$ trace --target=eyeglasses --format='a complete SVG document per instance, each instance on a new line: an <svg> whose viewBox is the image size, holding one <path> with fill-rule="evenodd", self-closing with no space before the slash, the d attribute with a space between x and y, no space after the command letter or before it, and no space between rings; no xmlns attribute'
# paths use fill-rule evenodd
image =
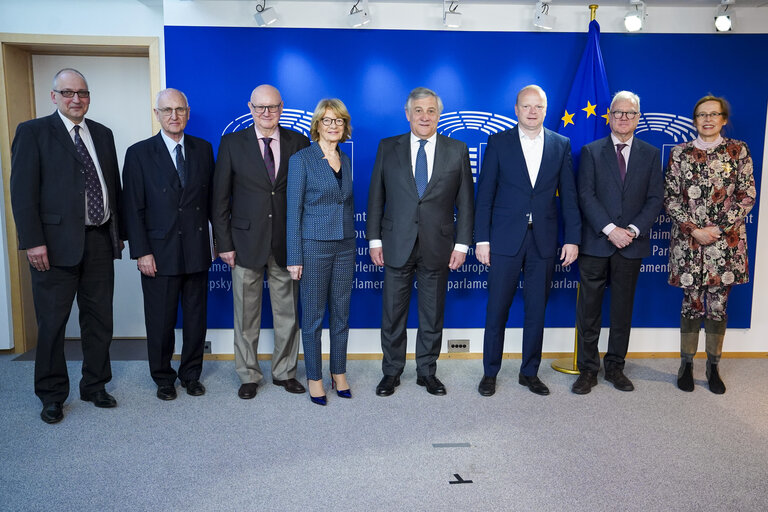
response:
<svg viewBox="0 0 768 512"><path fill-rule="evenodd" d="M702 112L695 115L696 119L707 119L709 118L716 119L724 115L723 113L719 112L714 112L706 113Z"/></svg>
<svg viewBox="0 0 768 512"><path fill-rule="evenodd" d="M325 117L321 119L321 121L324 126L331 126L329 125L334 124L337 126L341 126L345 124L345 120L342 118L331 118Z"/></svg>
<svg viewBox="0 0 768 512"><path fill-rule="evenodd" d="M282 104L268 105L255 105L250 103L251 108L253 109L256 114L262 114L267 111L270 113L277 113L280 108Z"/></svg>
<svg viewBox="0 0 768 512"><path fill-rule="evenodd" d="M519 107L523 110L528 111L535 110L539 112L543 111L546 107L543 105L522 105Z"/></svg>
<svg viewBox="0 0 768 512"><path fill-rule="evenodd" d="M641 113L634 111L621 111L617 110L615 111L611 111L611 115L615 118L620 119L625 118L631 120L635 118L635 117Z"/></svg>
<svg viewBox="0 0 768 512"><path fill-rule="evenodd" d="M188 112L188 107L178 107L174 108L166 107L164 108L155 109L164 117L171 117L174 112L179 117L183 116Z"/></svg>
<svg viewBox="0 0 768 512"><path fill-rule="evenodd" d="M80 90L76 91L70 90L54 90L52 91L58 93L65 98L73 98L76 93L78 97L82 99L89 98L90 96L90 91L86 90Z"/></svg>

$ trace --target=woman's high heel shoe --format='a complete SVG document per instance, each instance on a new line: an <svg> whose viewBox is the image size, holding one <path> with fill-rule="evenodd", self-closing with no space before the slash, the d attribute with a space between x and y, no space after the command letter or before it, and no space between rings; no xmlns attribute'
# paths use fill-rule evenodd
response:
<svg viewBox="0 0 768 512"><path fill-rule="evenodd" d="M342 398L352 399L351 390L351 388L348 388L344 390L338 389L336 391L338 396ZM335 381L331 375L331 386L333 390L335 386Z"/></svg>
<svg viewBox="0 0 768 512"><path fill-rule="evenodd" d="M313 396L311 393L311 388L309 392L311 402L318 405L325 406L327 405L327 396L324 394L320 396ZM309 386L309 382L308 380L308 387L312 388Z"/></svg>

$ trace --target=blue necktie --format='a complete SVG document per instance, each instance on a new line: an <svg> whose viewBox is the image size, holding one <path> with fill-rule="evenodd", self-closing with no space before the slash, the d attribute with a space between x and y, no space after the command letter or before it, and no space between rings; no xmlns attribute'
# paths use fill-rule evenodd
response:
<svg viewBox="0 0 768 512"><path fill-rule="evenodd" d="M176 168L177 172L182 188L184 188L186 183L186 176L185 161L182 150L182 145L177 143L176 149Z"/></svg>
<svg viewBox="0 0 768 512"><path fill-rule="evenodd" d="M424 147L428 141L423 139L419 140L420 146L417 153L415 168L415 178L418 194L421 199L427 186L428 182L428 174L426 153Z"/></svg>
<svg viewBox="0 0 768 512"><path fill-rule="evenodd" d="M86 202L88 217L91 223L96 226L101 225L105 216L103 192L101 184L94 162L87 149L79 133L81 127L75 124L74 128L75 132L74 139L76 149L85 166L85 180Z"/></svg>

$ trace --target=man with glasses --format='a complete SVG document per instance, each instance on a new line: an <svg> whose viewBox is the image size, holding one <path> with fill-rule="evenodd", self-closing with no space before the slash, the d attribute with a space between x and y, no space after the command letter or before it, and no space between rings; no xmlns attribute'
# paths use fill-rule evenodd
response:
<svg viewBox="0 0 768 512"><path fill-rule="evenodd" d="M248 105L254 121L254 125L222 137L216 163L212 209L212 223L219 257L232 268L235 368L241 382L237 395L244 400L253 398L263 377L257 358L257 352L261 323L262 297L265 270L268 280L274 327L274 348L272 358L272 382L292 393L305 393L305 388L295 379L299 344L297 317L298 281L293 281L286 267L286 196L288 163L291 155L310 144L306 136L279 126L283 103L279 91L271 85L260 85L253 90Z"/></svg>
<svg viewBox="0 0 768 512"><path fill-rule="evenodd" d="M52 115L22 123L18 126L12 146L10 193L20 249L27 250L38 331L35 365L35 392L43 404L41 419L47 423L58 423L63 417L63 404L69 395L69 381L64 351L65 328L76 295L78 303L83 356L82 375L79 386L80 398L102 408L116 407L116 401L104 388L112 378L109 351L113 330L114 258L120 258L123 246L118 219L120 192L120 179L113 135L110 129L85 117L90 104L90 93L84 76L76 70L67 68L55 74L51 99L58 109Z"/></svg>
<svg viewBox="0 0 768 512"><path fill-rule="evenodd" d="M484 375L477 389L483 397L495 394L496 376L500 370L503 353L506 324L521 272L525 281L523 289L525 313L522 341L522 362L517 381L535 394L548 395L550 390L537 376L541 358L545 312L557 255L558 231L558 217L556 198L559 192L565 240L559 257L561 266L569 266L578 257L581 223L569 139L543 127L547 105L546 95L539 85L528 85L518 93L515 108L518 124L515 128L489 136L478 181L475 222L476 255L480 262L490 266L488 278L488 298L483 351Z"/></svg>
<svg viewBox="0 0 768 512"><path fill-rule="evenodd" d="M597 373L600 367L598 340L600 335L603 297L606 287L610 281L610 331L607 351L603 360L606 380L622 391L633 391L634 385L623 373L630 334L635 289L643 257L650 256L649 231L663 204L663 178L659 149L633 136L640 118L640 102L637 95L629 91L620 91L613 97L610 109L610 135L584 146L581 151L578 185L580 203L583 216L582 243L579 256L580 288L577 302L578 366L580 373L571 390L577 394L587 394L597 383Z"/></svg>
<svg viewBox="0 0 768 512"><path fill-rule="evenodd" d="M175 381L178 377L187 394L198 397L206 392L200 380L206 331L206 304L208 277L211 255L208 221L214 162L211 143L185 133L190 111L186 95L175 89L165 89L157 94L154 111L161 128L158 134L127 148L123 170L123 216L128 236L130 255L141 273L150 373L157 386L156 396L164 401L176 399ZM175 344L174 331L179 303L181 301L183 342L178 373L170 366Z"/></svg>

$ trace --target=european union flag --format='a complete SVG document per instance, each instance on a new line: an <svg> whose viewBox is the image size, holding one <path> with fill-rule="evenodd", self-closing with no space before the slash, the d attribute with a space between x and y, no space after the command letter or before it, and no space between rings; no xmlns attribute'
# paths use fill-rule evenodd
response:
<svg viewBox="0 0 768 512"><path fill-rule="evenodd" d="M610 131L608 125L610 103L611 99L603 60L599 44L600 27L595 19L589 23L589 31L587 43L573 83L564 114L558 133L570 138L574 164L574 168L577 169L582 146L607 135Z"/></svg>

